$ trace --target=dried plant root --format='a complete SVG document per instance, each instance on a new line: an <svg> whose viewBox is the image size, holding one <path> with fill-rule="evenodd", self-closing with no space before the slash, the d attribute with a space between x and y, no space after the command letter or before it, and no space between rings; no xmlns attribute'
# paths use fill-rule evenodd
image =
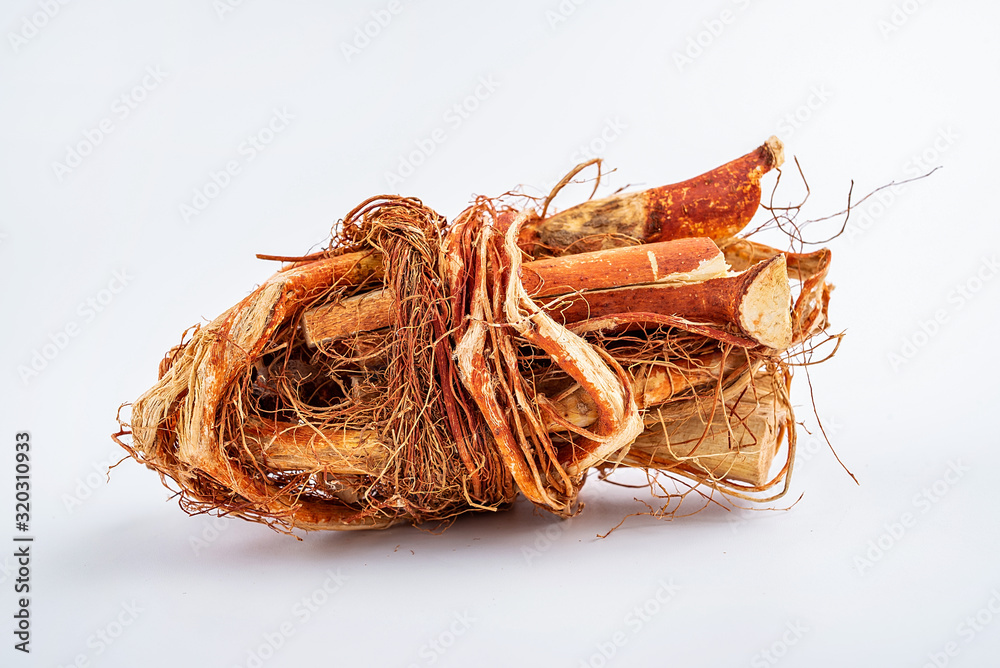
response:
<svg viewBox="0 0 1000 668"><path fill-rule="evenodd" d="M327 250L304 257L268 257L289 263L249 295L166 355L156 384L133 404L130 419L114 439L176 489L187 512L217 512L265 523L280 530L385 528L399 523L446 522L465 512L502 510L520 496L563 517L577 513L579 493L590 470L608 473L621 465L693 481L733 497L769 500L782 495L793 467L795 438L788 360L827 326L829 252L789 254L751 241L732 239L758 207L761 175L782 162L780 142L770 140L758 150L689 182L585 205L547 218L497 199L479 198L450 224L415 198L382 197L366 200L346 216ZM623 235L643 244L612 249ZM606 238L583 254L593 236Z"/></svg>

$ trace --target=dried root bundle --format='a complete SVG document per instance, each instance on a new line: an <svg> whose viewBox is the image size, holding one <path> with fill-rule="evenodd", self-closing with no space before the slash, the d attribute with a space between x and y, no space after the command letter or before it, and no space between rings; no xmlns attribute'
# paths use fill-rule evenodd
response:
<svg viewBox="0 0 1000 668"><path fill-rule="evenodd" d="M451 223L415 199L388 196L369 199L347 215L326 251L290 261L255 291L169 352L160 365L158 382L132 405L130 422L114 438L135 457L179 487L182 506L190 512L216 511L289 529L361 529L448 519L466 511L503 509L521 493L536 505L561 515L574 514L587 472L632 466L701 484L701 489L759 501L780 497L792 468L795 428L788 392L791 375L788 358L826 327L830 251L796 255L736 237L760 206L760 177L783 161L781 143L773 137L757 150L687 182L586 203L554 215L503 199L480 198Z"/></svg>

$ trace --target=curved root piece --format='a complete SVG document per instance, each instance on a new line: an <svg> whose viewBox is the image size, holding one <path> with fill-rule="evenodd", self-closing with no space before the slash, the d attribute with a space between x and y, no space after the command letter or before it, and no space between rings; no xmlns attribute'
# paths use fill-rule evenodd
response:
<svg viewBox="0 0 1000 668"><path fill-rule="evenodd" d="M520 243L532 256L559 255L566 252L578 253L604 247L605 242L620 245L620 239L631 239L644 243L691 237L708 237L717 241L733 237L750 222L760 203L762 176L773 168L780 167L784 159L783 144L773 136L757 149L717 168L689 180L636 193L624 194L587 202L541 220L536 218L524 225L520 233Z"/></svg>

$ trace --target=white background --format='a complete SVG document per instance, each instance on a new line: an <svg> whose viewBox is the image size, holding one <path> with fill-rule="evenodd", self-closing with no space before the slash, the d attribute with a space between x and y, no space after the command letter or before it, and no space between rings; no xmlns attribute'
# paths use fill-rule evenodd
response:
<svg viewBox="0 0 1000 668"><path fill-rule="evenodd" d="M1000 653L1000 568L996 363L997 299L998 4L985 2L708 2L400 2L325 3L248 0L226 12L220 2L12 1L0 12L0 265L3 321L0 478L7 540L12 539L14 433L30 430L33 446L32 654L13 651L13 547L0 549L1 664L124 666L448 665L985 666ZM856 486L824 444L804 431L792 492L777 512L708 509L673 523L634 517L607 539L597 539L649 496L590 481L582 515L563 523L520 504L510 513L464 518L439 536L408 527L383 532L311 534L299 541L241 521L185 516L153 473L129 460L105 473L123 454L110 439L118 406L153 384L159 359L189 325L216 317L278 267L254 258L257 252L301 255L324 244L331 225L362 199L387 191L415 196L450 218L477 194L496 195L520 185L537 195L592 150L617 170L600 192L682 181L750 150L777 133L806 173L812 193L802 220L842 210L853 179L856 196L942 165L935 174L856 208L844 235L834 241L832 329L848 333L838 356L810 373L818 408L839 455L861 482ZM240 170L196 216L181 212L232 159ZM293 117L253 159L240 146L267 126L276 110ZM794 386L800 418L815 432L804 372ZM802 190L787 168L778 199L797 200ZM841 220L806 228L814 240L835 233ZM419 165L400 182L391 176L411 154ZM413 154L440 127L432 152Z"/></svg>

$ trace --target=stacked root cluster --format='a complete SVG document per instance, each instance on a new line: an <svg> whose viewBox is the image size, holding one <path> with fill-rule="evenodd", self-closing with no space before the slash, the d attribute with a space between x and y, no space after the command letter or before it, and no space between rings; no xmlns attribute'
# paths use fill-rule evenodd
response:
<svg viewBox="0 0 1000 668"><path fill-rule="evenodd" d="M385 196L368 200L344 217L326 251L293 259L233 308L187 335L161 362L158 382L131 405L131 417L115 438L134 458L158 472L189 512L217 512L266 523L278 529L364 529L451 519L463 512L506 509L519 495L560 516L574 514L586 476L630 466L648 471L652 492L669 503L693 488L707 499L720 495L772 501L785 490L794 459L795 422L789 399L790 360L827 326L829 250L805 254L782 251L738 236L760 206L761 178L783 162L781 143L773 137L756 150L686 182L595 200L556 214L525 198L480 198L450 222L415 199ZM674 492L663 486L663 477L675 480Z"/></svg>

